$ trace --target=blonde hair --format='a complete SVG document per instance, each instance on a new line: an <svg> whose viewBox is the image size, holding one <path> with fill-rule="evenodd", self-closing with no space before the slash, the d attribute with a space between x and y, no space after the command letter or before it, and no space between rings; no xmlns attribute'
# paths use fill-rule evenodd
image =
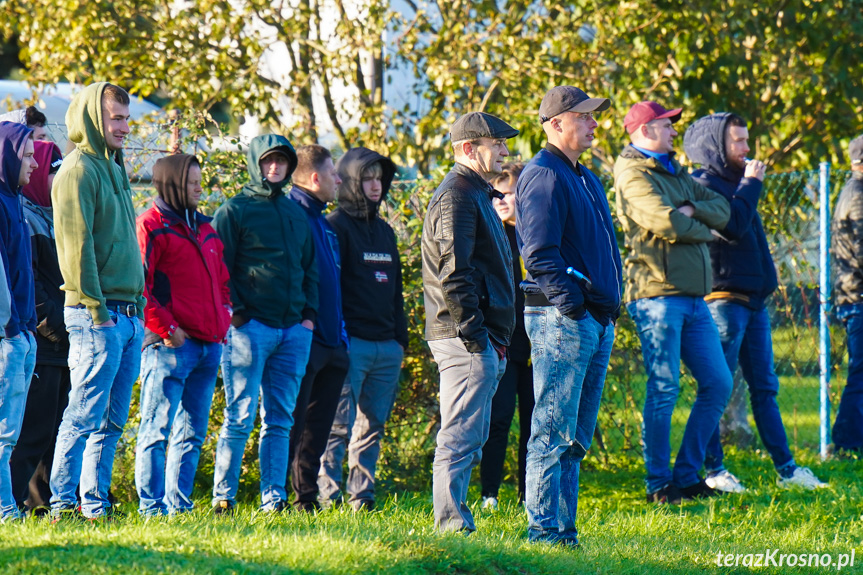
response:
<svg viewBox="0 0 863 575"><path fill-rule="evenodd" d="M372 179L380 179L383 175L383 168L380 162L377 161L363 169L361 176L361 180Z"/></svg>

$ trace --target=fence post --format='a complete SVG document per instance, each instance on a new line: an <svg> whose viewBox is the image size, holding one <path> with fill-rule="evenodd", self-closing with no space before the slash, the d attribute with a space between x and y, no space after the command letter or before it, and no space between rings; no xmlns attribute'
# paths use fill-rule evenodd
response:
<svg viewBox="0 0 863 575"><path fill-rule="evenodd" d="M829 389L831 364L830 351L830 339L828 315L831 291L830 280L830 258L829 254L830 240L830 188L829 184L830 170L830 162L820 162L820 232L819 249L820 253L819 304L820 336L820 450L821 460L826 459L830 440L830 408Z"/></svg>

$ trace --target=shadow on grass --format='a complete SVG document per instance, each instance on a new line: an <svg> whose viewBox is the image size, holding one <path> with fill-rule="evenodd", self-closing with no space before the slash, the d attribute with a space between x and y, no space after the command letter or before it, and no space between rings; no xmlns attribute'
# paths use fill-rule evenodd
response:
<svg viewBox="0 0 863 575"><path fill-rule="evenodd" d="M109 544L75 544L67 546L49 545L30 547L12 547L0 551L0 564L4 565L3 573L121 573L133 575L142 575L170 573L218 573L222 574L247 573L297 573L302 571L290 570L274 563L254 562L209 555L200 550L180 551L160 551L139 545Z"/></svg>

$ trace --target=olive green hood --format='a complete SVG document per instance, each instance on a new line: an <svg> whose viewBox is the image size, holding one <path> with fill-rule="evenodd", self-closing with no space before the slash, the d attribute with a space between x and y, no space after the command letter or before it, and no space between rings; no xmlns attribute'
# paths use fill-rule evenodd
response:
<svg viewBox="0 0 863 575"><path fill-rule="evenodd" d="M66 122L69 138L80 152L104 161L114 161L120 168L124 176L119 182L114 176L113 170L109 170L114 191L118 193L127 186L123 185L128 182L122 150L110 152L107 147L104 132L102 101L102 95L108 83L102 82L89 85L74 97L66 113Z"/></svg>
<svg viewBox="0 0 863 575"><path fill-rule="evenodd" d="M243 190L247 195L272 196L283 194L283 189L288 183L298 163L297 155L292 145L284 136L272 134L256 136L250 143L247 155L247 163L250 180ZM287 175L283 181L274 183L267 181L260 168L260 159L271 151L281 152L288 158L289 164Z"/></svg>

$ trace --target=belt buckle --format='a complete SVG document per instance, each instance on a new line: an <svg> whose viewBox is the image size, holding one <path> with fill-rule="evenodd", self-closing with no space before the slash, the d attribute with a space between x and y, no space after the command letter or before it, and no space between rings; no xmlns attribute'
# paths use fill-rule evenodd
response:
<svg viewBox="0 0 863 575"><path fill-rule="evenodd" d="M121 308L126 316L131 318L137 316L137 308L136 304L125 304L125 308Z"/></svg>

